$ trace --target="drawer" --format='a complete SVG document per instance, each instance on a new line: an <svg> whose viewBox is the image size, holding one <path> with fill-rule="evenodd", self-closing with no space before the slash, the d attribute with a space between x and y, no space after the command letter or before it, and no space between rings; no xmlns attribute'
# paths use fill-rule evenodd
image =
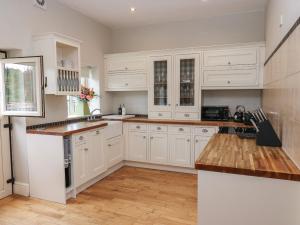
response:
<svg viewBox="0 0 300 225"><path fill-rule="evenodd" d="M134 131L147 131L147 125L145 124L129 124L129 130Z"/></svg>
<svg viewBox="0 0 300 225"><path fill-rule="evenodd" d="M74 135L74 140L76 145L86 144L85 143L87 142L88 138L88 137L87 133L84 133L80 134Z"/></svg>
<svg viewBox="0 0 300 225"><path fill-rule="evenodd" d="M150 125L149 129L151 130L149 131L162 132L167 132L168 130L168 126L164 125Z"/></svg>
<svg viewBox="0 0 300 225"><path fill-rule="evenodd" d="M172 117L172 113L170 112L149 112L149 118L158 119L171 119Z"/></svg>
<svg viewBox="0 0 300 225"><path fill-rule="evenodd" d="M217 128L215 127L196 127L195 129L195 133L196 135L207 136L209 137L214 135L217 131Z"/></svg>
<svg viewBox="0 0 300 225"><path fill-rule="evenodd" d="M185 126L168 126L168 131L171 133L190 133L191 131L191 127Z"/></svg>
<svg viewBox="0 0 300 225"><path fill-rule="evenodd" d="M108 73L124 72L135 71L146 71L146 59L137 59L123 60L119 60L111 59L109 60L105 60L105 65Z"/></svg>
<svg viewBox="0 0 300 225"><path fill-rule="evenodd" d="M138 90L147 90L147 78L145 74L140 74L142 75L110 75L106 76L106 89L109 90L126 90L128 89L133 90L137 89Z"/></svg>
<svg viewBox="0 0 300 225"><path fill-rule="evenodd" d="M203 86L208 87L228 87L249 86L257 86L258 84L258 75L257 70L258 69L255 68L251 69L242 69L220 70L205 70L203 76Z"/></svg>
<svg viewBox="0 0 300 225"><path fill-rule="evenodd" d="M199 119L199 114L197 113L186 113L178 112L176 113L175 114L175 119L184 120L195 120Z"/></svg>
<svg viewBox="0 0 300 225"><path fill-rule="evenodd" d="M257 62L257 52L256 48L252 49L248 48L250 49L241 49L223 50L219 50L205 51L204 54L204 66L223 66L244 65L255 65Z"/></svg>

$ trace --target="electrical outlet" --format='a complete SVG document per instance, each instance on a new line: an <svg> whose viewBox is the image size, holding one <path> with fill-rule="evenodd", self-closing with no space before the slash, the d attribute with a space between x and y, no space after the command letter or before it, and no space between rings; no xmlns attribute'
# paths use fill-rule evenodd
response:
<svg viewBox="0 0 300 225"><path fill-rule="evenodd" d="M35 6L44 10L48 9L47 8L47 5L46 0L33 0L33 2L34 6Z"/></svg>

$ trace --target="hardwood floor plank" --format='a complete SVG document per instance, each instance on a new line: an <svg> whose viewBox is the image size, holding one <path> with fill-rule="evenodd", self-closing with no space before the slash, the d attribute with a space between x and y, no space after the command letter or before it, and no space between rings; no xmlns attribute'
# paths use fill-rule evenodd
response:
<svg viewBox="0 0 300 225"><path fill-rule="evenodd" d="M124 167L94 185L78 195L77 199L71 199L66 206L36 199L19 196L12 196L0 201L0 224L3 225L196 225L197 187L197 179L196 175L128 167Z"/></svg>

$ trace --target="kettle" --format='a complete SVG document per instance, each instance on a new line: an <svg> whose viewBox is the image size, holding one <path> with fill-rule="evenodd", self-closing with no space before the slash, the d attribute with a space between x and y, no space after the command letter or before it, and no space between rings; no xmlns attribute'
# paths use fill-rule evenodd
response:
<svg viewBox="0 0 300 225"><path fill-rule="evenodd" d="M236 111L234 115L234 121L237 122L244 122L245 118L244 117L246 111L245 106L241 105L237 105L239 106L236 106Z"/></svg>

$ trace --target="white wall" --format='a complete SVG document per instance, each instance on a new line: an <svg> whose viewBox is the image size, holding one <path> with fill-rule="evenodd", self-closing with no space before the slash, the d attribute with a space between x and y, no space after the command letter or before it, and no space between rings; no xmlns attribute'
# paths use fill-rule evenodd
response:
<svg viewBox="0 0 300 225"><path fill-rule="evenodd" d="M267 6L266 15L266 35L265 33L266 39L266 57L268 57L276 47L296 21L300 15L300 0L270 0ZM280 19L281 15L283 18L283 24L284 25L280 26Z"/></svg>
<svg viewBox="0 0 300 225"><path fill-rule="evenodd" d="M202 105L209 106L214 106L218 105L229 106L232 116L235 112L236 108L237 105L241 105L245 106L247 111L251 111L256 109L261 106L261 90L210 90L206 90L202 92Z"/></svg>
<svg viewBox="0 0 300 225"><path fill-rule="evenodd" d="M255 12L231 15L213 18L204 19L197 21L193 21L170 23L128 29L123 29L113 30L112 35L112 49L114 53L121 52L147 50L151 50L171 48L191 47L204 45L227 44L242 42L247 42L264 41L264 12L258 11L260 12Z"/></svg>
<svg viewBox="0 0 300 225"><path fill-rule="evenodd" d="M111 42L111 34L110 29L58 3L54 0L47 1L49 8L45 11L41 10L33 6L33 0L0 0L0 25L1 29L0 42L0 49L18 49L17 54L25 56L32 54L32 44L31 39L33 34L37 34L49 32L56 32L71 36L82 41L81 53L82 61L82 66L91 65L96 67L95 79L99 80L103 78L103 54L110 52ZM23 183L28 183L28 178L26 140L26 124L32 124L66 119L67 114L66 97L48 96L46 97L47 119L32 119L14 118L13 141L14 163L16 181ZM104 112L111 112L111 99L109 95L101 91L103 96L102 107ZM102 88L98 87L98 90Z"/></svg>

